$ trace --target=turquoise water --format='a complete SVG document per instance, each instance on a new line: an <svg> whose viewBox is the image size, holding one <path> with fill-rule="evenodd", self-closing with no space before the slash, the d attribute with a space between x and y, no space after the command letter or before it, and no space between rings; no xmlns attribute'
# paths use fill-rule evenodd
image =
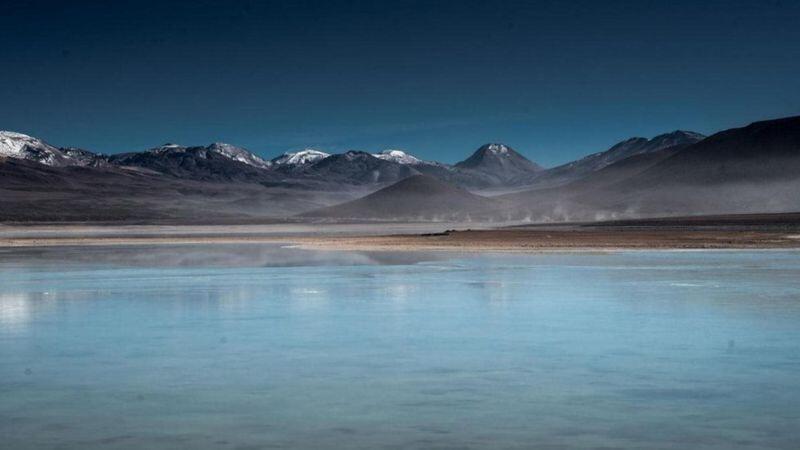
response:
<svg viewBox="0 0 800 450"><path fill-rule="evenodd" d="M0 250L0 448L148 449L166 448L419 449L588 448L800 449L800 252L639 252L604 254L486 255L315 253L267 246L160 247Z"/></svg>

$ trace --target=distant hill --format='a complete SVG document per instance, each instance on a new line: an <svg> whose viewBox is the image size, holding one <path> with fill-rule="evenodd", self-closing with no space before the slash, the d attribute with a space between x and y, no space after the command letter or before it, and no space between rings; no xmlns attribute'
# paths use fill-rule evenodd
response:
<svg viewBox="0 0 800 450"><path fill-rule="evenodd" d="M335 219L400 220L468 220L472 215L496 207L497 202L487 198L473 194L465 190L424 175L415 175L357 200L302 214L303 217Z"/></svg>

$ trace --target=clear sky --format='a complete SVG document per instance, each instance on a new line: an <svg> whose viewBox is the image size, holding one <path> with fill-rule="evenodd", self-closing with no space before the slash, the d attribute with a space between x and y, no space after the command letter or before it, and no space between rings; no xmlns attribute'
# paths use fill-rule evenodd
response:
<svg viewBox="0 0 800 450"><path fill-rule="evenodd" d="M455 163L486 142L505 142L546 167L606 148L621 139L683 129L708 133L758 120L800 114L800 2L796 1L453 1L218 1L119 1L3 2L0 14L0 128L28 133L60 146L76 146L108 153L146 149L168 141L192 146L217 141L236 143L266 157L308 146L329 150L402 148L424 158Z"/></svg>

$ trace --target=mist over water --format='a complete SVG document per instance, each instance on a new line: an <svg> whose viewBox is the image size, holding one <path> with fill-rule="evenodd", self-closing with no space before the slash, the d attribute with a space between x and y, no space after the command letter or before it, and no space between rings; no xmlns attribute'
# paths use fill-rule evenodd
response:
<svg viewBox="0 0 800 450"><path fill-rule="evenodd" d="M491 255L319 253L271 246L204 246L4 250L0 258L0 426L1 448L364 448L684 448L715 449L798 448L800 412L800 261L796 252L625 252L601 254Z"/></svg>

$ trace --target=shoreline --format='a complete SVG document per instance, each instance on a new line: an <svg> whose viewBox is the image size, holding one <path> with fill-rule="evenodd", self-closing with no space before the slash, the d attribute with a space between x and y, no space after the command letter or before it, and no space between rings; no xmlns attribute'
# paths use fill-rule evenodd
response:
<svg viewBox="0 0 800 450"><path fill-rule="evenodd" d="M521 224L428 222L414 223L322 223L211 225L152 225L79 223L56 225L39 225L0 224L0 249L73 246L190 245L279 244L301 249L327 251L404 251L505 252L592 252L634 250L715 250L800 249L800 213L670 217L579 223Z"/></svg>
<svg viewBox="0 0 800 450"><path fill-rule="evenodd" d="M559 231L549 230L534 231L499 230L455 231L442 235L425 236L421 235L343 237L316 237L294 239L299 248L313 250L348 251L437 251L533 253L546 252L594 252L636 250L777 250L800 249L800 237L790 233L769 231L667 230L596 230L575 229Z"/></svg>
<svg viewBox="0 0 800 450"><path fill-rule="evenodd" d="M754 228L739 229L698 227L638 227L578 226L572 225L448 230L442 232L443 224L388 226L362 225L288 228L284 227L150 227L143 229L132 227L83 227L27 229L23 227L0 227L0 249L54 247L164 245L212 245L279 244L301 249L323 251L399 251L502 252L525 253L556 252L596 252L634 250L777 250L800 249L800 232L794 229Z"/></svg>

